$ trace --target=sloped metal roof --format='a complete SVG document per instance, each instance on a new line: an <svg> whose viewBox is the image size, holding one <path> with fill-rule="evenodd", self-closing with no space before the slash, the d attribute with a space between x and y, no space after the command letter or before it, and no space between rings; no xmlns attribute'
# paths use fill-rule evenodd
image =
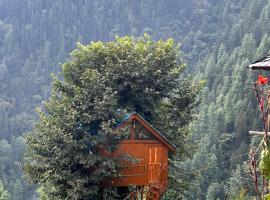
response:
<svg viewBox="0 0 270 200"><path fill-rule="evenodd" d="M270 55L266 55L268 56L263 57L252 63L248 66L249 69L254 70L269 70L270 72Z"/></svg>

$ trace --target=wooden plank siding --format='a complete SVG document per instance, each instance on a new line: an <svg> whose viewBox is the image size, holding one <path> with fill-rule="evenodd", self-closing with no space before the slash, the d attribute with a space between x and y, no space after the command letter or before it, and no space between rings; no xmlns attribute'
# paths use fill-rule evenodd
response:
<svg viewBox="0 0 270 200"><path fill-rule="evenodd" d="M118 126L116 129L116 133L122 133L117 131L120 130L126 126L129 126L129 134L126 139L120 142L117 150L108 156L113 156L117 157L126 154L128 154L138 162L132 162L125 160L120 161L120 171L121 177L111 179L109 184L117 187L138 186L148 186L152 184L157 184L162 185L163 189L166 189L167 185L168 173L168 152L170 151L174 153L176 151L176 147L172 144L162 135L146 121L142 117L135 112L124 121L120 124Z"/></svg>
<svg viewBox="0 0 270 200"><path fill-rule="evenodd" d="M166 181L168 172L168 155L167 147L161 143L157 140L126 140L121 142L117 151L114 155L116 156L121 154L126 153L138 160L135 164L129 163L123 163L123 165L120 169L121 177L113 179L112 184L116 186L130 186L128 185L144 186L148 185L152 183L160 183Z"/></svg>

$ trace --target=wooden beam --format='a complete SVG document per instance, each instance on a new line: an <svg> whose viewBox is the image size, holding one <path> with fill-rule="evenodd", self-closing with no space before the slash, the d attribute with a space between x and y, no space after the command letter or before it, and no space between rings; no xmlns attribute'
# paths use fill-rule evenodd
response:
<svg viewBox="0 0 270 200"><path fill-rule="evenodd" d="M249 135L251 135L264 136L265 134L265 132L261 131L249 131ZM267 135L270 136L270 132L269 131Z"/></svg>
<svg viewBox="0 0 270 200"><path fill-rule="evenodd" d="M133 118L131 121L131 133L130 131L131 138L129 139L134 140L135 138L135 121Z"/></svg>

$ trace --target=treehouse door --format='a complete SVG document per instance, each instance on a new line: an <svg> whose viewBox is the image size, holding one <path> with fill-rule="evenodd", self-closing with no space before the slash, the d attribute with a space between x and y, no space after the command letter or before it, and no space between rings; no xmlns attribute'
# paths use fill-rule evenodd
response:
<svg viewBox="0 0 270 200"><path fill-rule="evenodd" d="M148 172L149 176L148 178L150 183L155 183L160 182L161 178L161 170L163 153L163 149L162 145L150 145L149 148L149 170Z"/></svg>

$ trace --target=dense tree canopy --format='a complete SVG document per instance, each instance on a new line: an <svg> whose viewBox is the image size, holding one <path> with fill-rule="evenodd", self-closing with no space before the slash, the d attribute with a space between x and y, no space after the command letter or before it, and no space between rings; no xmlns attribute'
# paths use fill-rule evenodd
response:
<svg viewBox="0 0 270 200"><path fill-rule="evenodd" d="M155 43L147 34L145 37L136 39L129 37L117 38L112 42L94 42L85 46L80 44L72 53L71 59L62 65L62 78L54 77L54 85L50 99L45 103L43 109L39 111L40 117L33 132L27 136L28 153L25 162L25 170L29 178L36 183L53 185L56 189L54 194L60 199L100 199L105 195L107 199L114 198L116 194L105 188L102 183L105 179L117 176L117 162L112 158L105 157L98 152L97 145L103 145L109 152L117 148L116 143L121 139L121 135L113 133L113 129L118 122L123 119L124 114L135 111L144 116L147 120L164 133L167 138L172 140L178 148L177 159L184 158L187 152L186 145L187 132L185 128L193 117L192 112L193 108L196 104L196 96L200 83L195 85L181 75L184 66L179 53L179 49L172 39L164 41L160 40ZM174 167L173 173L181 173L179 165Z"/></svg>

